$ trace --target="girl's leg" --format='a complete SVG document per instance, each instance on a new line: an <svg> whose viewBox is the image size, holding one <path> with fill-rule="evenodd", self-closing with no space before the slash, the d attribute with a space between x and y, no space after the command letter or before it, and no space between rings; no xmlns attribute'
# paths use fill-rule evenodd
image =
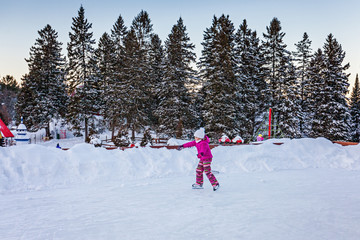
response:
<svg viewBox="0 0 360 240"><path fill-rule="evenodd" d="M203 174L204 170L203 163L200 159L198 166L196 170L196 183L199 184L203 184Z"/></svg>
<svg viewBox="0 0 360 240"><path fill-rule="evenodd" d="M203 161L203 168L212 186L214 186L218 184L218 182L216 178L211 171L211 165L212 159L207 159Z"/></svg>

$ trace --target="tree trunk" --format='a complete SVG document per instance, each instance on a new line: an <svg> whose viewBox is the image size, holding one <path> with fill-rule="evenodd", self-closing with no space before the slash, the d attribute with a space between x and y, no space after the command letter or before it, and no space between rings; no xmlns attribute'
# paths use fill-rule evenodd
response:
<svg viewBox="0 0 360 240"><path fill-rule="evenodd" d="M135 128L133 125L132 130L132 135L131 139L134 144L135 140Z"/></svg>
<svg viewBox="0 0 360 240"><path fill-rule="evenodd" d="M49 138L50 138L50 122L48 122L46 128L45 129L46 133L46 137Z"/></svg>
<svg viewBox="0 0 360 240"><path fill-rule="evenodd" d="M176 137L177 139L181 139L182 135L183 124L182 123L182 119L179 119L179 120L176 130Z"/></svg>
<svg viewBox="0 0 360 240"><path fill-rule="evenodd" d="M111 128L112 126L112 132L111 139L115 138L114 137L115 127L115 119L113 119L112 124Z"/></svg>
<svg viewBox="0 0 360 240"><path fill-rule="evenodd" d="M88 119L89 118L85 117L85 142L89 142L88 131Z"/></svg>

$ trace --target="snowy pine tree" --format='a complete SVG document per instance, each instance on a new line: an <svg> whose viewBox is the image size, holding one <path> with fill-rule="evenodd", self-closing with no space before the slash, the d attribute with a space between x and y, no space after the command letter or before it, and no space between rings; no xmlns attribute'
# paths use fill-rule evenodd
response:
<svg viewBox="0 0 360 240"><path fill-rule="evenodd" d="M23 79L23 88L19 95L18 115L25 117L29 129L35 131L45 127L46 130L46 136L50 138L50 121L55 118L59 118L65 115L67 103L67 95L65 83L65 59L61 53L62 50L61 45L63 44L57 41L58 34L50 25L46 25L42 30L38 31L40 37L36 41L35 45L30 48L30 58L25 60L28 62L29 72Z"/></svg>
<svg viewBox="0 0 360 240"><path fill-rule="evenodd" d="M281 32L281 27L280 22L277 18L273 18L268 28L267 26L267 34L263 34L265 41L263 41L265 58L269 74L267 80L269 88L270 100L269 101L274 113L274 119L278 120L277 126L286 127L286 129L280 129L289 137L299 137L298 127L294 125L299 121L300 113L296 106L298 104L294 94L299 90L295 89L297 85L296 78L296 72L294 71L290 52L285 48L287 47L283 40L285 33ZM291 111L297 111L292 114Z"/></svg>
<svg viewBox="0 0 360 240"><path fill-rule="evenodd" d="M121 63L124 59L123 53L124 49L124 39L127 33L127 29L124 23L124 21L121 15L120 15L114 25L111 31L111 37L114 43L116 57L117 63L116 61L116 65L121 71L122 65Z"/></svg>
<svg viewBox="0 0 360 240"><path fill-rule="evenodd" d="M223 133L233 137L240 132L240 128L238 119L240 106L239 105L240 100L238 92L238 88L236 75L237 65L235 55L235 29L228 16L222 15L219 19L214 15L211 27L207 28L204 33L204 39L202 43L203 46L202 55L199 62L200 74L204 81L204 88L203 118L205 122L205 128L211 137L220 138Z"/></svg>
<svg viewBox="0 0 360 240"><path fill-rule="evenodd" d="M264 51L264 55L268 72L267 82L268 82L270 98L270 105L274 107L278 104L282 95L281 90L283 83L284 79L282 77L284 74L285 69L284 65L287 61L283 59L288 57L289 53L286 49L287 45L283 42L283 38L286 34L281 31L280 21L276 18L273 18L271 22L269 27L266 27L267 33L263 34L265 41L263 41Z"/></svg>
<svg viewBox="0 0 360 240"><path fill-rule="evenodd" d="M33 108L37 105L36 100L36 93L34 89L35 89L35 81L28 75L30 74L26 74L22 77L22 81L20 91L17 97L16 109L17 117L17 122L20 122L20 118L23 117L23 119L26 123L27 127L29 131L35 131L38 129L36 121L31 117L33 113Z"/></svg>
<svg viewBox="0 0 360 240"><path fill-rule="evenodd" d="M306 32L303 35L303 39L296 44L295 45L297 50L293 52L294 60L296 64L296 74L298 78L300 90L300 97L301 101L300 104L301 108L300 129L301 133L307 133L306 129L309 129L308 122L310 121L309 116L309 103L307 98L308 94L308 83L309 85L308 76L308 70L312 56L311 50L311 42Z"/></svg>
<svg viewBox="0 0 360 240"><path fill-rule="evenodd" d="M6 75L0 79L0 90L8 89L9 90L15 91L19 90L19 85L14 77L9 75Z"/></svg>
<svg viewBox="0 0 360 240"><path fill-rule="evenodd" d="M277 123L282 133L285 137L296 138L301 137L300 125L299 124L301 116L301 110L300 99L298 93L299 91L297 79L296 69L292 62L283 58L287 61L285 62L286 71L282 77L284 81L282 85L282 95L278 106L276 107Z"/></svg>
<svg viewBox="0 0 360 240"><path fill-rule="evenodd" d="M20 87L16 80L13 76L7 75L0 79L0 102L3 106L0 106L0 117L6 125L10 124L12 120L15 120L16 114L16 110L17 96L20 90Z"/></svg>
<svg viewBox="0 0 360 240"><path fill-rule="evenodd" d="M106 83L106 89L104 89L104 94L105 106L104 115L105 119L109 122L110 129L112 129L112 138L114 136L116 129L124 125L125 114L124 107L125 105L124 100L126 88L124 85L125 67L125 59L124 40L127 34L127 29L124 23L122 16L120 15L111 30L111 37L113 44L113 75Z"/></svg>
<svg viewBox="0 0 360 240"><path fill-rule="evenodd" d="M360 87L358 75L357 73L354 86L351 93L349 105L350 106L351 122L351 137L352 141L357 142L359 142L360 138Z"/></svg>
<svg viewBox="0 0 360 240"><path fill-rule="evenodd" d="M92 27L92 24L87 21L84 8L81 6L78 12L78 16L74 18L73 17L72 32L69 33L70 41L67 46L69 63L68 70L68 82L71 95L68 111L68 121L72 124L73 128L79 132L79 134L83 124L85 132L85 141L89 141L88 131L89 125L94 124L94 115L98 113L100 109L99 102L100 93L99 72L96 65L96 61L94 57L94 47L95 41L93 38L93 33L89 31Z"/></svg>
<svg viewBox="0 0 360 240"><path fill-rule="evenodd" d="M190 65L195 62L196 55L193 51L195 46L190 41L184 24L182 18L180 18L172 28L171 32L165 42L165 47L166 55L165 59L164 78L160 88L159 97L159 104L154 114L157 116L159 123L159 131L174 137L181 138L184 133L183 128L190 129L195 127L192 126L194 115L193 109L191 105L191 101L189 91L187 87L196 74Z"/></svg>
<svg viewBox="0 0 360 240"><path fill-rule="evenodd" d="M139 131L149 124L150 120L152 101L150 98L151 83L152 79L149 78L150 71L149 54L149 50L151 43L151 38L153 30L150 18L147 12L142 10L134 19L132 23L131 28L124 41L125 58L124 62L125 66L124 71L124 89L126 93L124 109L127 126L132 132L132 140L134 140L136 131Z"/></svg>
<svg viewBox="0 0 360 240"><path fill-rule="evenodd" d="M146 86L146 80L143 78L144 74L143 69L144 65L143 56L140 45L133 28L131 28L126 37L124 41L125 47L125 58L124 79L121 92L123 97L124 101L123 109L124 119L126 119L126 129L130 129L132 132L132 140L134 140L136 131L140 131L142 127L148 123L148 115L146 109L148 98L148 96L144 90Z"/></svg>
<svg viewBox="0 0 360 240"><path fill-rule="evenodd" d="M112 130L112 137L114 136L114 129L115 125L114 123L119 117L119 110L120 106L118 104L119 100L118 95L116 89L116 82L117 84L116 75L116 66L115 62L116 56L115 46L110 36L105 32L99 40L98 47L95 52L98 67L101 81L101 91L102 95L101 100L102 101L101 108L101 113L104 118L104 122L109 123L107 126Z"/></svg>
<svg viewBox="0 0 360 240"><path fill-rule="evenodd" d="M149 51L149 57L150 67L149 78L152 80L149 84L150 91L149 92L151 100L152 98L151 105L150 124L154 127L158 126L158 120L154 113L160 103L160 98L161 90L163 87L164 82L165 66L165 50L159 37L157 34L153 34L151 39L151 43Z"/></svg>
<svg viewBox="0 0 360 240"><path fill-rule="evenodd" d="M259 38L257 36L256 32L248 28L246 20L242 20L244 22L240 25L235 37L236 45L236 55L238 68L237 79L237 84L239 84L239 88L238 93L240 98L239 105L239 114L238 118L240 129L240 135L245 139L251 139L257 124L256 119L257 116L266 111L265 106L267 96L266 91L265 72L263 67L264 59L262 55L262 51Z"/></svg>
<svg viewBox="0 0 360 240"><path fill-rule="evenodd" d="M99 71L101 78L103 82L104 89L108 88L107 84L114 78L114 56L115 48L113 42L110 37L107 33L104 33L99 40L98 47L95 52L95 54Z"/></svg>
<svg viewBox="0 0 360 240"><path fill-rule="evenodd" d="M309 122L307 123L310 127L304 130L306 134L311 137L317 137L322 136L322 132L324 127L322 124L321 118L318 113L319 107L323 102L323 97L324 93L323 92L325 82L323 73L324 71L324 56L322 50L318 49L314 54L310 62L307 74L308 76L308 83L306 88L307 96L308 109L307 113Z"/></svg>
<svg viewBox="0 0 360 240"><path fill-rule="evenodd" d="M320 136L333 140L346 140L350 138L350 115L346 95L347 94L349 85L348 80L348 76L344 71L349 68L349 64L342 65L346 53L343 51L341 46L333 36L332 34L329 34L324 45L324 49L323 54L324 58L322 76L323 74L323 83L321 91L318 92L320 100L317 102L316 111L314 117L314 124L312 131L313 135Z"/></svg>

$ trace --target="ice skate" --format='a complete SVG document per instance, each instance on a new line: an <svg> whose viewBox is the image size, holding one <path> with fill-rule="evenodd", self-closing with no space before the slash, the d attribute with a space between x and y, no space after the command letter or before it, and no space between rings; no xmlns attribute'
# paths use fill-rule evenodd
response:
<svg viewBox="0 0 360 240"><path fill-rule="evenodd" d="M203 184L194 183L192 186L193 189L203 189Z"/></svg>

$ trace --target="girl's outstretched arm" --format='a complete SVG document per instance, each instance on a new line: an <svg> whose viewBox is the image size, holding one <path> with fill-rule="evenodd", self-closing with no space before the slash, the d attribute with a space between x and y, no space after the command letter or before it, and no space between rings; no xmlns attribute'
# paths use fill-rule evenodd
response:
<svg viewBox="0 0 360 240"><path fill-rule="evenodd" d="M187 143L186 143L182 145L184 148L193 147L196 145L196 141L192 141Z"/></svg>
<svg viewBox="0 0 360 240"><path fill-rule="evenodd" d="M196 145L196 141L192 141L190 142L189 142L179 146L177 149L178 150L182 150L183 148L187 148L192 147Z"/></svg>

